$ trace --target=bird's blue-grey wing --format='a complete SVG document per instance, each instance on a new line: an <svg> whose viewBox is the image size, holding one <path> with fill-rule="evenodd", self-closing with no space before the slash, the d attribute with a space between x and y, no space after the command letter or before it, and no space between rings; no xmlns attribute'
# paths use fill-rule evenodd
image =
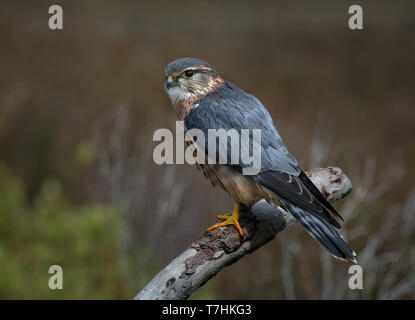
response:
<svg viewBox="0 0 415 320"><path fill-rule="evenodd" d="M293 175L299 175L301 170L298 166L297 162L288 151L275 127L269 114L265 108L257 98L236 88L231 87L225 92L219 91L204 98L198 101L198 107L192 110L185 119L185 125L188 130L195 128L202 130L206 138L204 146L200 146L208 153L208 129L214 129L237 130L240 136L242 129L250 129L251 138L246 141L242 141L242 143L249 143L249 148L243 150L250 150L252 156L253 144L254 141L252 133L252 129L259 129L261 133L261 141L257 141L261 148L261 166L260 171L278 171ZM231 165L231 139L228 139L227 158L227 163ZM240 159L239 164L232 164L236 168L245 168L251 166ZM240 150L244 149L240 146Z"/></svg>

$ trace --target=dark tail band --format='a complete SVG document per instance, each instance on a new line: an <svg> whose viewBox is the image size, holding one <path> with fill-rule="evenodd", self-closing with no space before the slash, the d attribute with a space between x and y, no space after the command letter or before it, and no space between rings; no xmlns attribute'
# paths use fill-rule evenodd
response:
<svg viewBox="0 0 415 320"><path fill-rule="evenodd" d="M318 243L331 253L335 257L344 260L349 259L355 263L357 263L356 258L356 254L342 238L338 232L321 218L313 214L308 212L301 208L282 198L280 198L281 201L288 210L300 223Z"/></svg>

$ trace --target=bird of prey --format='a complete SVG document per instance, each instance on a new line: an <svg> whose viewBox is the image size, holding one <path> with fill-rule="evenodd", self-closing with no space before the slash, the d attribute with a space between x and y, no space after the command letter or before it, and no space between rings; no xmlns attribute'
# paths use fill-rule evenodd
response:
<svg viewBox="0 0 415 320"><path fill-rule="evenodd" d="M209 129L237 129L261 129L261 167L256 175L242 175L243 163L236 164L229 161L223 164L198 163L198 166L212 183L222 186L235 201L235 206L232 215L219 215L218 220L225 220L207 229L208 231L227 225L234 225L242 237L243 233L238 221L240 206L249 207L262 199L275 206L282 206L293 215L315 240L337 258L356 262L355 253L342 238L335 228L339 229L340 225L337 219L342 219L333 207L319 191L299 166L296 160L287 150L267 110L256 97L243 91L234 84L223 79L213 66L204 61L194 58L181 58L171 62L165 69L166 90L180 120L184 120L185 130L200 129L207 138ZM206 142L199 148L208 155L208 143Z"/></svg>

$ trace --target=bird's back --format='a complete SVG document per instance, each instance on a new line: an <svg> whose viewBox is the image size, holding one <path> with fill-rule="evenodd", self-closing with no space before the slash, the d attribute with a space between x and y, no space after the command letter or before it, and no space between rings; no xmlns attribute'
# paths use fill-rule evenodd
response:
<svg viewBox="0 0 415 320"><path fill-rule="evenodd" d="M236 130L241 136L241 130L248 129L252 132L255 129L260 130L261 138L260 144L261 148L261 166L260 171L279 171L298 176L301 171L296 160L288 151L275 127L271 117L266 109L256 97L243 91L231 82L225 81L223 86L201 98L197 103L198 107L191 110L185 119L185 123L188 130L195 128L202 130L206 137L208 137L208 130L213 129ZM238 165L234 166L239 170L248 166L241 161ZM231 164L231 148L228 148L227 160L229 165ZM208 151L208 141L205 141L205 146L201 146L204 150ZM248 141L252 151L253 137Z"/></svg>

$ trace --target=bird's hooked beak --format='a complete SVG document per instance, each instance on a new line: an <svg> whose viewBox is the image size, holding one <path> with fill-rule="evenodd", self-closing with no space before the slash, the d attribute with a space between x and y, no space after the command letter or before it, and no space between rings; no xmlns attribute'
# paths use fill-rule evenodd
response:
<svg viewBox="0 0 415 320"><path fill-rule="evenodd" d="M167 90L173 87L178 85L178 83L177 79L173 78L170 74L166 80L166 86Z"/></svg>

